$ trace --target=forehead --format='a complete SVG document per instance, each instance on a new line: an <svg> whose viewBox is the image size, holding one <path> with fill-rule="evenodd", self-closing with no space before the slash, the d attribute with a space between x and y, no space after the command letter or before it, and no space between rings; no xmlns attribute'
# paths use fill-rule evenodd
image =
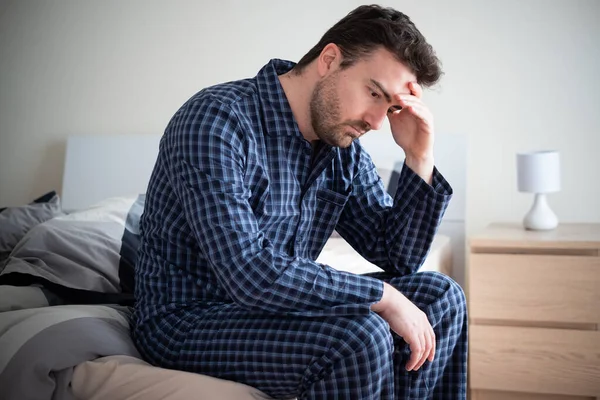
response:
<svg viewBox="0 0 600 400"><path fill-rule="evenodd" d="M355 77L356 78L369 83L371 79L381 83L390 94L406 94L410 93L408 86L409 82L416 82L416 76L408 67L398 60L388 51L384 49L378 49L369 56L360 60L349 69L354 69Z"/></svg>

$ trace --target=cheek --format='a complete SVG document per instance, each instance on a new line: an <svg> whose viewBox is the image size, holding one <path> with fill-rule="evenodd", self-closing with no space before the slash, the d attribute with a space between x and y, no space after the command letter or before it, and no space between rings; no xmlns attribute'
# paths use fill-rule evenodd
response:
<svg viewBox="0 0 600 400"><path fill-rule="evenodd" d="M340 116L342 120L352 120L354 121L362 119L362 114L361 110L365 110L368 106L367 102L365 100L365 96L358 95L355 91L346 90L341 90L341 93L339 95L340 112Z"/></svg>

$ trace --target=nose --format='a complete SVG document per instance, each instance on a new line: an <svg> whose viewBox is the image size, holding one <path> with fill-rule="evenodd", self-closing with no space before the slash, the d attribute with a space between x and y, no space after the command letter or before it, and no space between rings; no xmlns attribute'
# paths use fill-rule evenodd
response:
<svg viewBox="0 0 600 400"><path fill-rule="evenodd" d="M380 107L370 109L364 116L363 120L369 125L371 129L376 130L380 129L387 115L387 108L384 109Z"/></svg>

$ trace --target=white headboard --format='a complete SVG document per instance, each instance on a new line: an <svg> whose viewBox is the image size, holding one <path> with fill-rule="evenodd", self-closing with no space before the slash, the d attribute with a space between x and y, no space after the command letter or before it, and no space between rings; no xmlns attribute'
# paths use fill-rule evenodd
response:
<svg viewBox="0 0 600 400"><path fill-rule="evenodd" d="M119 135L75 136L69 137L67 143L62 195L63 207L67 212L88 207L109 197L134 196L145 192L158 152L158 147L161 135ZM453 252L454 278L460 283L464 283L466 186L467 156L467 142L465 136L455 135L437 135L435 145L436 165L453 187L454 195L438 232L451 237ZM377 167L397 170L403 159L403 154L390 136L379 132L373 132L360 140L372 157Z"/></svg>
<svg viewBox="0 0 600 400"><path fill-rule="evenodd" d="M65 166L63 178L62 203L66 212L88 207L100 201L110 197L127 196L133 196L146 192L147 185L158 153L158 148L161 135L100 135L96 136L72 136L67 139Z"/></svg>

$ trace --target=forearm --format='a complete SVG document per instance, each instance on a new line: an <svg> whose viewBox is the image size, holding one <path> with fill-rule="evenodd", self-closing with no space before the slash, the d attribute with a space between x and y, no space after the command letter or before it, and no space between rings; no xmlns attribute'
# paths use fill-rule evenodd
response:
<svg viewBox="0 0 600 400"><path fill-rule="evenodd" d="M423 264L432 242L452 195L452 188L435 167L432 167L431 175L429 184L424 181L423 177L406 165L402 173L394 200L394 204L390 211L390 219L394 221L386 232L385 239L388 251L387 256L392 263L391 267L394 271L403 275L413 273Z"/></svg>
<svg viewBox="0 0 600 400"><path fill-rule="evenodd" d="M281 253L274 252L272 248L257 248L253 246L243 246L246 250L241 250L240 256L233 259L220 258L216 253L211 255L213 270L219 275L227 292L237 304L250 309L281 313L322 310L342 305L362 305L366 310L373 303L379 301L383 293L383 283L377 279L335 270L330 267L321 265L307 259L293 258Z"/></svg>
<svg viewBox="0 0 600 400"><path fill-rule="evenodd" d="M387 271L405 275L416 271L423 263L440 222L452 195L451 187L434 167L431 173L431 184L427 184L420 176L406 164L399 177L398 188L393 199L383 193L377 194L384 189L373 183L368 190L362 189L365 194L359 198L353 199L343 217L343 221L338 226L338 230L347 241L354 247L369 261ZM368 203L370 198L382 198L378 203ZM372 179L364 176L365 183Z"/></svg>

